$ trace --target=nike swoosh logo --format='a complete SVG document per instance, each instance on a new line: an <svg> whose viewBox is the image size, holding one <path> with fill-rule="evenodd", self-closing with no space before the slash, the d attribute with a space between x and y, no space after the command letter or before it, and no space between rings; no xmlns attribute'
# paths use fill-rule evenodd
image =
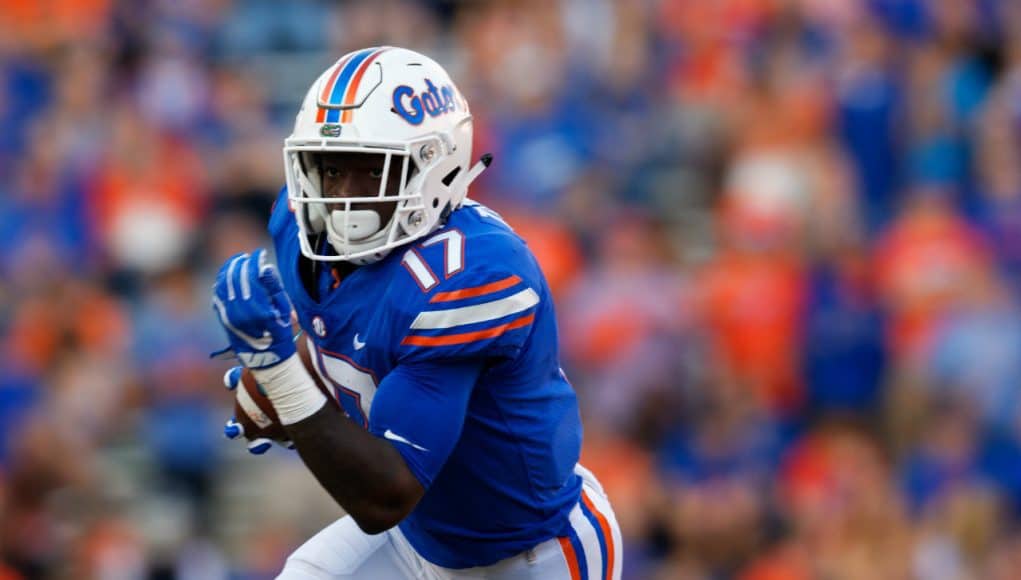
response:
<svg viewBox="0 0 1021 580"><path fill-rule="evenodd" d="M428 452L429 450L416 444L401 436L396 434L391 430L387 429L384 434L384 438L390 440L400 442L408 445L418 450Z"/></svg>
<svg viewBox="0 0 1021 580"><path fill-rule="evenodd" d="M366 342L359 340L359 335L360 334L356 333L353 338L353 345L355 350L360 350L366 346Z"/></svg>

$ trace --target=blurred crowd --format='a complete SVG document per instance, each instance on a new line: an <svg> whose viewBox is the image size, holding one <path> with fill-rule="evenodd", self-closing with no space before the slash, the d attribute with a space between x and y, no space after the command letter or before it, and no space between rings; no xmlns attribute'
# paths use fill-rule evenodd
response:
<svg viewBox="0 0 1021 580"><path fill-rule="evenodd" d="M331 2L323 0L0 0L0 580L39 578L268 578L296 545L339 514L289 450L252 458L220 434L232 401L219 384L224 365L206 357L224 341L207 305L211 277L226 256L268 243L264 221L283 179L280 149L304 91L316 75L348 50L387 43L423 51L446 66L473 107L477 153L496 156L471 195L501 212L537 252L558 301L564 368L579 392L585 427L584 461L604 482L623 528L626 579L1012 579L1021 567L1021 3L1011 0L398 0Z"/></svg>

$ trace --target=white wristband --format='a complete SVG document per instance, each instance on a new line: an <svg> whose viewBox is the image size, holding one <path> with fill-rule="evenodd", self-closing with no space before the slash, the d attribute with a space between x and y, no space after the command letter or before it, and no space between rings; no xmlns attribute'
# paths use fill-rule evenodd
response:
<svg viewBox="0 0 1021 580"><path fill-rule="evenodd" d="M266 393L277 413L283 426L293 424L314 414L328 401L318 388L301 361L298 354L294 354L280 363L268 368L252 369L253 376Z"/></svg>

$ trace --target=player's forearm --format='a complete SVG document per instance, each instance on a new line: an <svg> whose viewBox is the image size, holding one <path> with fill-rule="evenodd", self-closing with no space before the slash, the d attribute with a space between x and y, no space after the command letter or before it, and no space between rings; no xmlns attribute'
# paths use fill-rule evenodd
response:
<svg viewBox="0 0 1021 580"><path fill-rule="evenodd" d="M355 520L364 531L371 534L381 532L394 526L411 511L424 492L421 485L408 468L400 454L388 443L357 426L347 418L334 405L326 405L317 412L298 422L285 427L303 461L324 488Z"/></svg>
<svg viewBox="0 0 1021 580"><path fill-rule="evenodd" d="M348 511L363 530L369 533L381 532L393 526L409 513L424 492L421 486L400 455L389 443L377 438L349 420L337 406L329 404L298 356L293 356L277 365L252 371L279 416L282 425L304 461L317 479L338 503Z"/></svg>

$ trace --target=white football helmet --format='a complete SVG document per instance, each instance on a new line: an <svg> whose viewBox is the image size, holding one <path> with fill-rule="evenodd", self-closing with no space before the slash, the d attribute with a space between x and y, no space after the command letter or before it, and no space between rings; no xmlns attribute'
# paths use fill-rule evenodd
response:
<svg viewBox="0 0 1021 580"><path fill-rule="evenodd" d="M396 47L377 47L350 52L321 74L308 91L283 150L289 200L300 230L299 241L302 253L310 259L368 264L383 258L390 250L432 232L463 202L469 185L489 163L489 155L471 168L472 120L467 103L442 67L422 54ZM372 195L327 197L322 189L322 158L335 153L374 155L378 160L378 168L372 173L379 182L378 192Z"/></svg>

